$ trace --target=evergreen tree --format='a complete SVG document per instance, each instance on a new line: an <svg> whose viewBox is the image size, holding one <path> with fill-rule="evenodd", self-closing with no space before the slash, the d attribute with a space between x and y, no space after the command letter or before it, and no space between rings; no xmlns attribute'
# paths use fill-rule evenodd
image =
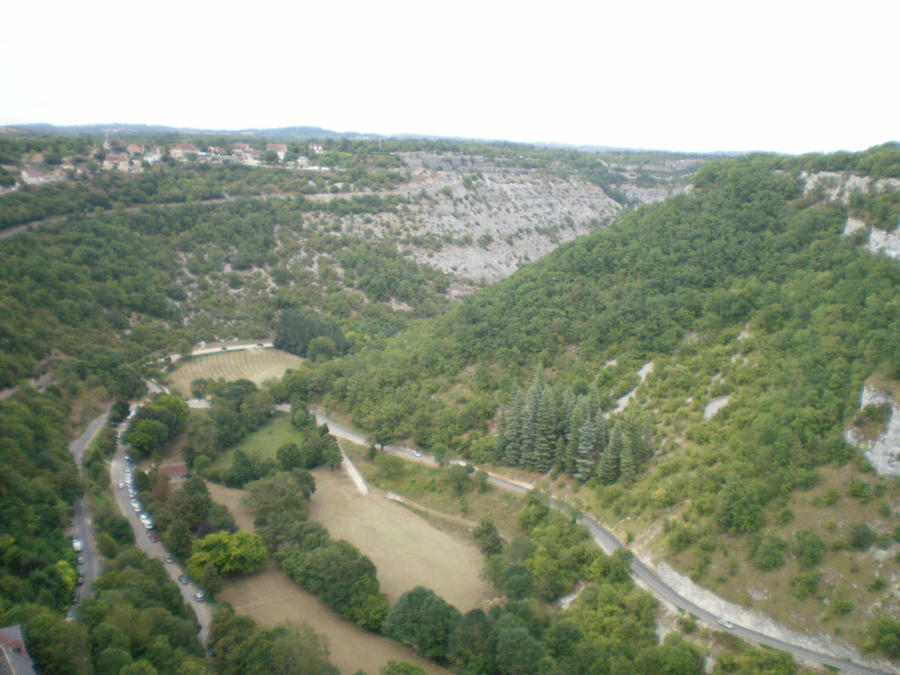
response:
<svg viewBox="0 0 900 675"><path fill-rule="evenodd" d="M604 452L600 461L600 475L601 481L605 484L610 484L615 483L619 476L620 464L624 444L622 431L618 423L613 429L611 434L609 443Z"/></svg>
<svg viewBox="0 0 900 675"><path fill-rule="evenodd" d="M534 440L531 455L530 468L536 471L545 472L549 470L556 459L556 447L558 438L556 432L557 426L554 397L551 389L545 385L540 388L536 404L534 418Z"/></svg>
<svg viewBox="0 0 900 675"><path fill-rule="evenodd" d="M586 404L584 398L579 398L569 415L567 427L565 454L565 464L564 469L566 473L574 476L576 471L576 460L578 456L581 428L585 421L586 415Z"/></svg>
<svg viewBox="0 0 900 675"><path fill-rule="evenodd" d="M578 450L575 465L574 477L578 480L585 481L589 478L595 464L596 428L591 418L587 415L579 431Z"/></svg>
<svg viewBox="0 0 900 675"><path fill-rule="evenodd" d="M620 474L621 478L626 484L630 484L634 479L637 473L636 454L633 450L632 443L626 438L622 452L620 466Z"/></svg>

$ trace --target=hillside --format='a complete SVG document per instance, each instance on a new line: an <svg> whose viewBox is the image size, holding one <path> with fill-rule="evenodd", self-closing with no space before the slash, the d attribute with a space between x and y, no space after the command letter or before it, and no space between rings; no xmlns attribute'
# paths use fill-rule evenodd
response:
<svg viewBox="0 0 900 675"><path fill-rule="evenodd" d="M601 156L512 146L415 142L338 142L332 147L285 146L283 162L264 140L254 145L227 139L199 154L177 154L186 145L145 138L104 139L102 146L88 137L29 136L0 139L0 157L6 192L0 196L0 225L7 228L0 246L8 263L0 273L0 296L5 306L0 333L0 384L7 386L61 363L63 381L97 373L111 390L124 393L132 386L125 382L140 356L154 350L182 351L200 340L272 337L279 310L288 307L312 309L340 321L357 345L397 331L413 319L437 314L453 299L471 292L477 283L497 279L575 235L606 225L630 200L655 199L684 188L688 175L702 159L646 154Z"/></svg>
<svg viewBox="0 0 900 675"><path fill-rule="evenodd" d="M875 405L859 411L863 383L877 380L880 389L895 391L900 374L900 268L894 260L867 251L862 235L844 235L849 218L883 229L900 218L895 177L900 167L900 149L890 144L859 155L795 158L756 156L714 162L696 174L693 192L625 215L613 226L570 243L413 330L309 372L309 393L334 409L345 409L376 438L410 439L425 448L445 446L479 463L513 464L534 478L547 475L553 488L616 527L621 537L735 602L761 609L791 626L840 636L864 648L873 638L869 627L881 617L898 614L900 492L895 478L874 474L861 454L844 441L845 430L855 425L877 436L889 417ZM837 172L829 184L851 186L846 200L808 177L823 171ZM614 413L617 400L634 389L630 405Z"/></svg>

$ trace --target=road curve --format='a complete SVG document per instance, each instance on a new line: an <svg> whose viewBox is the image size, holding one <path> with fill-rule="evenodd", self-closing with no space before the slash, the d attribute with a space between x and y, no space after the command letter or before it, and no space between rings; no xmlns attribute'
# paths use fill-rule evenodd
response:
<svg viewBox="0 0 900 675"><path fill-rule="evenodd" d="M770 636L739 625L735 624L729 631L749 642L787 652L804 662L814 662L849 673L875 675L892 672L869 667L849 660L814 651ZM663 581L649 566L633 555L630 570L633 577L654 596L670 605L681 609L714 628L721 629L719 622L721 617L706 610L680 595ZM579 515L578 522L586 527L594 541L608 555L624 547L613 534L588 515ZM313 411L318 424L326 424L333 435L365 446L370 442L361 434L333 420L320 411ZM433 456L423 453L414 448L390 445L384 445L384 451L410 460L435 466L439 464ZM488 482L498 487L523 494L528 492L533 486L490 472ZM557 501L552 500L555 506L561 506Z"/></svg>

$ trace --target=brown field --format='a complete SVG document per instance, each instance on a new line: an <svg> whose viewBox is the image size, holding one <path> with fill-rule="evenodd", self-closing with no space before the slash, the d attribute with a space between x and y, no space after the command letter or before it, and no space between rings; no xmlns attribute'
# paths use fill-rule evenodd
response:
<svg viewBox="0 0 900 675"><path fill-rule="evenodd" d="M449 672L420 657L412 650L390 639L365 631L331 611L316 599L291 581L270 562L266 569L253 575L227 582L217 597L232 604L236 612L249 616L262 625L272 627L287 621L309 624L316 632L327 636L330 652L330 661L346 674L362 671L375 673L390 660L403 660L420 666L428 673L447 673Z"/></svg>
<svg viewBox="0 0 900 675"><path fill-rule="evenodd" d="M334 538L347 538L371 558L378 569L382 589L395 601L402 592L420 583L429 586L463 611L471 607L459 603L459 598L474 597L473 592L458 587L453 600L439 588L438 581L447 576L445 561L441 570L432 570L433 578L427 575L424 561L433 559L436 549L447 555L454 555L454 546L441 540L450 537L428 525L425 521L374 492L365 498L357 494L348 478L342 473L317 470L315 474L317 489L312 501L311 516L326 525ZM375 672L393 658L418 664L431 674L447 672L396 642L362 630L325 607L315 597L294 584L271 563L263 572L226 583L219 597L228 602L238 611L267 626L273 626L286 621L305 622L328 637L332 661L344 674L360 670ZM371 540L372 549L337 529L341 522L359 517L361 525L347 530L369 531L367 527L399 530L407 541L400 549L407 557L401 565L396 563L398 556L386 550L398 541L398 536ZM246 492L208 483L213 499L227 506L241 529L252 530L253 512L241 502ZM474 569L473 587L480 589L484 586L477 578L481 555L471 546L479 562ZM457 560L452 567L458 581L468 581L468 574L459 575L460 564ZM321 520L313 515L317 511L326 514L327 520ZM415 560L408 559L416 542ZM354 494L365 503L354 501ZM386 522L392 523L392 528L385 528ZM467 546L457 541L457 546Z"/></svg>
<svg viewBox="0 0 900 675"><path fill-rule="evenodd" d="M228 381L239 379L247 379L259 384L267 380L280 378L286 370L297 367L304 360L300 357L283 351L272 349L248 349L240 351L232 351L195 357L174 370L168 378L173 388L187 398L190 394L190 384L194 379L205 378L216 380L222 378Z"/></svg>
<svg viewBox="0 0 900 675"><path fill-rule="evenodd" d="M345 473L321 468L313 471L317 485L310 504L310 518L325 525L333 537L350 541L372 560L377 569L382 589L395 603L402 593L420 585L430 588L462 612L481 606L492 595L491 588L478 577L484 559L474 544L436 528L423 518L397 503L389 500L381 490L373 489L367 497L359 494Z"/></svg>

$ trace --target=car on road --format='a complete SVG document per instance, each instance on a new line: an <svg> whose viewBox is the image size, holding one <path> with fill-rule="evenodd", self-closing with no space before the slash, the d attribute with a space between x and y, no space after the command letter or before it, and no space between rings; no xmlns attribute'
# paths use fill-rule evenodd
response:
<svg viewBox="0 0 900 675"><path fill-rule="evenodd" d="M202 591L195 594L194 595L194 599L199 603L201 603L205 601L205 597L203 592Z"/></svg>
<svg viewBox="0 0 900 675"><path fill-rule="evenodd" d="M222 345L221 350L226 351L227 351L227 347Z"/></svg>
<svg viewBox="0 0 900 675"><path fill-rule="evenodd" d="M83 571L79 571L77 577L77 586L81 586L84 584L85 576L84 572Z"/></svg>
<svg viewBox="0 0 900 675"><path fill-rule="evenodd" d="M84 555L78 555L77 558L77 564L80 565L84 565L85 563L85 559Z"/></svg>
<svg viewBox="0 0 900 675"><path fill-rule="evenodd" d="M119 482L117 486L120 490L125 488L126 487L124 482Z"/></svg>
<svg viewBox="0 0 900 675"><path fill-rule="evenodd" d="M154 543L158 543L160 540L158 535L154 532L150 531L149 533L149 537L150 541Z"/></svg>
<svg viewBox="0 0 900 675"><path fill-rule="evenodd" d="M83 544L80 538L76 537L72 539L72 544L73 550L77 553L82 552Z"/></svg>
<svg viewBox="0 0 900 675"><path fill-rule="evenodd" d="M183 575L179 575L178 580L182 585L187 585L188 583L188 579L185 575L181 574Z"/></svg>
<svg viewBox="0 0 900 675"><path fill-rule="evenodd" d="M264 347L263 343L259 343L258 342L257 347L261 348Z"/></svg>
<svg viewBox="0 0 900 675"><path fill-rule="evenodd" d="M174 563L174 558L170 555L166 555L164 558L164 562L168 564L170 564Z"/></svg>
<svg viewBox="0 0 900 675"><path fill-rule="evenodd" d="M734 624L728 620L724 618L721 618L718 620L718 624L725 628L730 630L734 628Z"/></svg>
<svg viewBox="0 0 900 675"><path fill-rule="evenodd" d="M410 453L412 456L417 457L421 457L422 455L421 451L417 450L411 450Z"/></svg>

